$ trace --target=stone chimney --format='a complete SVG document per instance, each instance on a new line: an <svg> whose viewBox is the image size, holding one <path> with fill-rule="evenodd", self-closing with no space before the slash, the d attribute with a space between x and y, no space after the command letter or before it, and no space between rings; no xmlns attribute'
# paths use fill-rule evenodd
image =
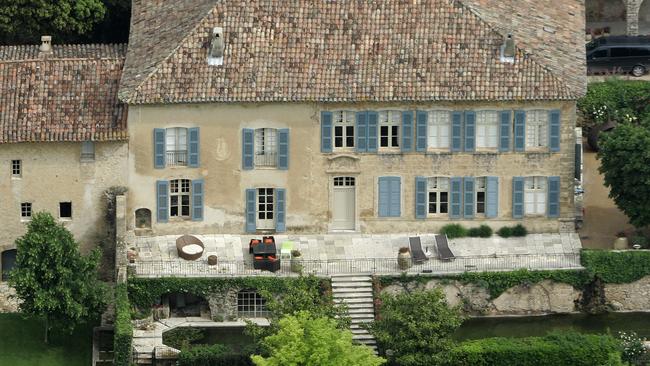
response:
<svg viewBox="0 0 650 366"><path fill-rule="evenodd" d="M504 39L504 43L501 47L501 61L508 63L514 63L515 54L516 52L514 39L512 34L508 33Z"/></svg>
<svg viewBox="0 0 650 366"><path fill-rule="evenodd" d="M43 54L51 54L53 51L51 43L53 37L45 35L41 37L41 45L39 48L40 53Z"/></svg>

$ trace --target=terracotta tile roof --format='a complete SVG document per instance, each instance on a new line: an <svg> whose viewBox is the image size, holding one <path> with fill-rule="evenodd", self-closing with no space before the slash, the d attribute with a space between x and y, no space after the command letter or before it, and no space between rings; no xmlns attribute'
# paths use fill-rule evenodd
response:
<svg viewBox="0 0 650 366"><path fill-rule="evenodd" d="M126 122L127 106L118 101L117 94L126 49L126 45L53 45L54 53L44 57L39 55L37 46L0 46L0 143L81 141L90 140L98 141L123 140L127 138Z"/></svg>
<svg viewBox="0 0 650 366"><path fill-rule="evenodd" d="M513 65L499 61L503 36L491 22L480 18L477 11L457 0L386 0L364 1L307 0L134 0L130 42L119 98L133 104L196 102L328 101L390 101L575 99L581 92L561 78L562 74L547 66L545 57L536 57L519 47ZM207 57L211 31L216 25L224 29L225 50L223 66L208 66ZM520 0L519 8L526 9L525 4L537 0ZM191 27L189 19L195 20Z"/></svg>

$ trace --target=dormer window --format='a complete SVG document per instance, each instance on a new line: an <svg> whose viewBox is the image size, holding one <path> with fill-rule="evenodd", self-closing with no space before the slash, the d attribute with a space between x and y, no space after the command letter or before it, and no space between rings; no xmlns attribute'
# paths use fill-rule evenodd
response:
<svg viewBox="0 0 650 366"><path fill-rule="evenodd" d="M515 53L515 46L514 39L512 34L508 34L505 38L502 46L501 47L501 62L508 63L514 63Z"/></svg>
<svg viewBox="0 0 650 366"><path fill-rule="evenodd" d="M223 29L220 27L215 27L212 31L210 45L208 51L208 64L212 66L217 66L223 64L224 45L223 34Z"/></svg>

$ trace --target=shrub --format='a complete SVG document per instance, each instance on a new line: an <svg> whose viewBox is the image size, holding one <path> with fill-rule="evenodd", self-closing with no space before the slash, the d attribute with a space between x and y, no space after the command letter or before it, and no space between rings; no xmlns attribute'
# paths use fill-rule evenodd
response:
<svg viewBox="0 0 650 366"><path fill-rule="evenodd" d="M581 263L593 276L597 276L607 283L628 283L636 281L645 276L650 275L650 252L646 251L630 251L620 252L600 250L583 250L581 253Z"/></svg>
<svg viewBox="0 0 650 366"><path fill-rule="evenodd" d="M468 233L467 229L462 226L463 225L457 224L448 224L444 226L440 229L440 234L445 235L450 239L466 237Z"/></svg>
<svg viewBox="0 0 650 366"><path fill-rule="evenodd" d="M467 236L472 237L480 237L480 232L479 228L475 227L476 228L472 228L468 229L467 234Z"/></svg>
<svg viewBox="0 0 650 366"><path fill-rule="evenodd" d="M527 230L523 225L519 224L518 224L512 228L512 236L517 237L522 237L527 235L528 234Z"/></svg>
<svg viewBox="0 0 650 366"><path fill-rule="evenodd" d="M492 236L493 235L493 231L491 227L487 225L482 225L478 227L479 232L479 236L483 238L488 238Z"/></svg>
<svg viewBox="0 0 650 366"><path fill-rule="evenodd" d="M620 365L620 354L618 341L609 335L594 335L571 332L563 333L558 332L542 337L516 338L489 338L464 342L456 346L450 354L450 360L447 366L479 366L498 365L521 366L579 366L610 365L618 360Z"/></svg>
<svg viewBox="0 0 650 366"><path fill-rule="evenodd" d="M185 349L179 354L178 363L179 366L252 366L253 364L249 356L240 354L233 353L229 347L219 344L213 345L198 345L189 349Z"/></svg>
<svg viewBox="0 0 650 366"><path fill-rule="evenodd" d="M183 350L189 348L192 344L202 340L205 338L206 334L205 330L196 328L188 327L179 327L163 333L163 342L164 344L179 350Z"/></svg>
<svg viewBox="0 0 650 366"><path fill-rule="evenodd" d="M116 366L127 366L131 364L132 354L132 340L133 330L131 320L131 307L129 302L127 286L124 282L123 284L116 285L115 290L115 310L116 316L114 328L114 362Z"/></svg>
<svg viewBox="0 0 650 366"><path fill-rule="evenodd" d="M635 332L619 332L618 336L621 343L622 355L622 360L632 365L647 365L646 359L648 354L648 351L644 345L643 339L639 338Z"/></svg>
<svg viewBox="0 0 650 366"><path fill-rule="evenodd" d="M630 241L632 246L636 245L640 246L643 249L648 249L650 243L647 237L638 234L636 235L631 237Z"/></svg>
<svg viewBox="0 0 650 366"><path fill-rule="evenodd" d="M640 121L646 118L650 113L650 83L635 81L607 80L606 82L589 84L587 94L577 102L577 106L584 118L585 122L585 127L589 128L595 125L599 125L611 119L620 122L631 122Z"/></svg>
<svg viewBox="0 0 650 366"><path fill-rule="evenodd" d="M512 235L512 228L508 227L501 227L497 232L497 233L500 237L507 238L511 237Z"/></svg>

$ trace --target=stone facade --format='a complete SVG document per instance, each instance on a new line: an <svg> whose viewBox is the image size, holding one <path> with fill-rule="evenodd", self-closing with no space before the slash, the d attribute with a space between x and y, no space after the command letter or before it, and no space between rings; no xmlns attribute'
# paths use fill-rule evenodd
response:
<svg viewBox="0 0 650 366"><path fill-rule="evenodd" d="M227 321L232 321L238 318L237 307L237 295L240 289L235 288L231 288L222 292L216 293L211 293L208 297L208 302L212 320L220 322Z"/></svg>
<svg viewBox="0 0 650 366"><path fill-rule="evenodd" d="M99 142L95 144L95 160L82 161L80 157L81 153L81 143L63 142L50 142L48 143L28 143L4 144L0 149L0 194L4 197L0 221L4 224L0 236L0 252L15 248L15 239L25 233L27 220L21 217L21 203L26 202L32 203L33 212L46 211L51 213L55 218L59 217L59 202L72 202L72 218L60 220L73 234L84 252L96 247L98 236L106 232L105 219L105 198L103 192L110 186L126 186L127 155L128 149L126 142ZM12 177L11 160L22 159L22 172L20 177Z"/></svg>
<svg viewBox="0 0 650 366"><path fill-rule="evenodd" d="M632 35L647 34L650 24L650 2L642 0L586 0L586 18L588 23L601 24L605 25L609 23L615 25L618 23L625 23L626 35ZM616 29L611 30L616 33Z"/></svg>
<svg viewBox="0 0 650 366"><path fill-rule="evenodd" d="M605 297L608 304L614 309L618 311L646 311L650 310L650 276L647 276L639 280L628 284L605 284Z"/></svg>
<svg viewBox="0 0 650 366"><path fill-rule="evenodd" d="M286 231L291 232L320 233L331 231L333 176L351 176L356 178L355 230L366 233L407 232L434 232L451 221L446 215L435 219L419 220L415 218L415 176L499 176L499 194L498 217L490 219L452 220L472 227L483 222L495 228L521 222L533 232L558 232L563 221L572 221L574 214L573 193L575 102L534 102L405 104L310 104L306 103L228 104L183 104L147 106L131 105L128 124L131 140L139 142L130 145L129 160L128 230L136 229L135 211L142 208L150 210L153 216L153 235L176 234L180 232L205 233L242 233L245 228L245 189L266 187L286 189ZM320 114L322 110L379 110L384 109L427 110L433 108L444 108L456 110L561 109L561 136L560 151L509 152L479 151L472 153L380 151L376 153L358 153L351 149L320 153L321 135ZM512 218L512 176L560 176L560 218L532 217L516 220ZM157 198L156 181L178 179L204 179L203 221L194 221L171 218L165 224L156 221ZM266 168L242 170L242 132L243 128L289 128L289 169L285 170ZM176 166L155 170L153 136L154 128L200 127L200 167L194 168ZM401 217L378 218L378 180L379 176L397 176L401 178Z"/></svg>

